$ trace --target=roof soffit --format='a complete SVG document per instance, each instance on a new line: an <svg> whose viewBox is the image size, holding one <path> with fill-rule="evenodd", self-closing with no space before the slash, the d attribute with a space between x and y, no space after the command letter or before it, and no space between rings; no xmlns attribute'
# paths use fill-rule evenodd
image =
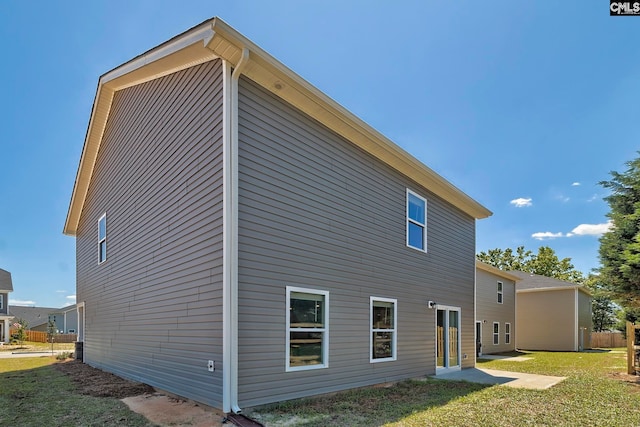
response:
<svg viewBox="0 0 640 427"><path fill-rule="evenodd" d="M101 77L89 124L67 218L64 229L64 234L75 235L99 148L107 121L115 91L149 81L216 58L223 58L234 66L239 62L243 47L250 50L250 61L243 71L245 75L347 139L477 220L492 215L490 211L467 195L391 141L289 69L259 47L218 18L212 20L202 24L107 73Z"/></svg>

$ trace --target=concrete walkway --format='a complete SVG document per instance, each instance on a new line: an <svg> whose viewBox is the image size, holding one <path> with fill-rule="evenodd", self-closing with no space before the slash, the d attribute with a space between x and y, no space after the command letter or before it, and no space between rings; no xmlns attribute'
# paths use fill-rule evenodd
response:
<svg viewBox="0 0 640 427"><path fill-rule="evenodd" d="M29 357L42 357L56 355L60 353L69 353L74 351L68 350L54 350L53 353L49 350L50 351L22 351L16 350L15 352L11 351L0 351L0 359L12 358Z"/></svg>
<svg viewBox="0 0 640 427"><path fill-rule="evenodd" d="M478 368L471 368L431 377L436 379L447 380L465 381L486 384L494 384L517 388L522 388L543 390L551 387L563 381L567 377L560 377L514 372L490 369Z"/></svg>
<svg viewBox="0 0 640 427"><path fill-rule="evenodd" d="M520 362L529 360L533 359L532 357L520 356L509 356L495 355L489 354L487 355L483 355L478 357L478 359L495 360L509 361Z"/></svg>

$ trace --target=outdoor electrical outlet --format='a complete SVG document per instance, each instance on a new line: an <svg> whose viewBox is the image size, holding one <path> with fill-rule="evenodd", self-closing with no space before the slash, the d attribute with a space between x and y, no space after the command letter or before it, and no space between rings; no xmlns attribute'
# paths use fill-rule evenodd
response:
<svg viewBox="0 0 640 427"><path fill-rule="evenodd" d="M215 368L214 361L210 360L208 362L208 371L213 372L214 372Z"/></svg>

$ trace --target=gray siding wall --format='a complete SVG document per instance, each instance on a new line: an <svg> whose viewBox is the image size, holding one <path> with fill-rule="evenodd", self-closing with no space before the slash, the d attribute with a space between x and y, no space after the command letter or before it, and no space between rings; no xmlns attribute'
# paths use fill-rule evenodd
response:
<svg viewBox="0 0 640 427"><path fill-rule="evenodd" d="M222 359L222 72L220 60L204 64L118 92L115 97L79 226L77 237L77 301L86 303L85 361L92 365L216 407L221 407ZM107 215L107 261L98 265L97 221L105 211ZM216 361L216 372L210 373L207 369L207 360Z"/></svg>
<svg viewBox="0 0 640 427"><path fill-rule="evenodd" d="M0 292L0 297L2 301L2 305L0 308L0 314L8 314L8 293L4 293Z"/></svg>
<svg viewBox="0 0 640 427"><path fill-rule="evenodd" d="M467 354L463 367L474 365L474 327L475 223L473 219L359 149L249 80L242 79L240 84L239 141L239 398L242 407L435 373L435 310L427 308L427 300L462 308L462 352ZM329 291L329 368L285 373L285 294L287 285ZM397 361L369 363L369 296L398 298ZM406 247L405 207L407 186L428 199L428 254Z"/></svg>
<svg viewBox="0 0 640 427"><path fill-rule="evenodd" d="M476 274L476 320L481 322L482 332L482 354L488 354L515 350L515 282L482 270L478 270ZM499 345L493 345L493 322L497 322L500 324ZM497 303L497 281L503 282L503 304ZM506 328L505 323L511 323L511 337L510 344L505 344L505 336Z"/></svg>

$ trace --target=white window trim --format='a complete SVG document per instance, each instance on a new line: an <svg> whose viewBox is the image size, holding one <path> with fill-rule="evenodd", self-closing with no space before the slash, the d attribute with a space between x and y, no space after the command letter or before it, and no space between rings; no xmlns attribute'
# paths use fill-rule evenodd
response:
<svg viewBox="0 0 640 427"><path fill-rule="evenodd" d="M492 338L493 345L500 345L500 339L499 341L500 335L500 323L498 322L493 322L492 337ZM497 333L496 330L496 324L497 326ZM496 339L497 337L497 341L496 343Z"/></svg>
<svg viewBox="0 0 640 427"><path fill-rule="evenodd" d="M329 292L321 290L288 286L286 288L286 332L285 347L286 351L285 358L285 372L290 372L329 368ZM293 331L306 332L323 332L323 364L294 367L290 366L290 334L292 331L290 324L290 297L292 292L305 293L319 295L323 295L325 303L324 310L324 329L312 328L294 328Z"/></svg>
<svg viewBox="0 0 640 427"><path fill-rule="evenodd" d="M504 302L504 286L503 282L499 281L497 281L497 303L499 304L503 304Z"/></svg>
<svg viewBox="0 0 640 427"><path fill-rule="evenodd" d="M511 323L507 322L505 324L505 344L510 344L511 342Z"/></svg>
<svg viewBox="0 0 640 427"><path fill-rule="evenodd" d="M97 224L98 224L97 230L98 236L98 264L101 264L107 261L107 222L106 213L104 213L98 220ZM105 224L105 234L103 239L100 238L100 223L104 218ZM104 240L105 244L105 249L104 260L101 260L101 245Z"/></svg>
<svg viewBox="0 0 640 427"><path fill-rule="evenodd" d="M4 308L4 295L2 294L0 294L0 310L3 310Z"/></svg>
<svg viewBox="0 0 640 427"><path fill-rule="evenodd" d="M370 296L370 311L369 320L370 330L369 334L370 342L369 346L370 354L370 363L375 363L393 361L397 360L397 299ZM375 329L372 324L373 314L373 305L374 301L386 302L390 302L394 304L394 323L392 329ZM378 358L374 359L373 354L373 332L392 332L393 336L392 343L392 357L384 358Z"/></svg>
<svg viewBox="0 0 640 427"><path fill-rule="evenodd" d="M405 220L406 236L406 246L415 250L422 252L427 252L427 208L428 204L427 199L421 196L417 193L407 188L406 190L405 205L405 214L406 222ZM409 195L412 195L420 199L425 202L424 224L417 222L409 217ZM423 227L423 236L424 248L420 248L413 246L409 244L409 226L408 226L410 222Z"/></svg>

